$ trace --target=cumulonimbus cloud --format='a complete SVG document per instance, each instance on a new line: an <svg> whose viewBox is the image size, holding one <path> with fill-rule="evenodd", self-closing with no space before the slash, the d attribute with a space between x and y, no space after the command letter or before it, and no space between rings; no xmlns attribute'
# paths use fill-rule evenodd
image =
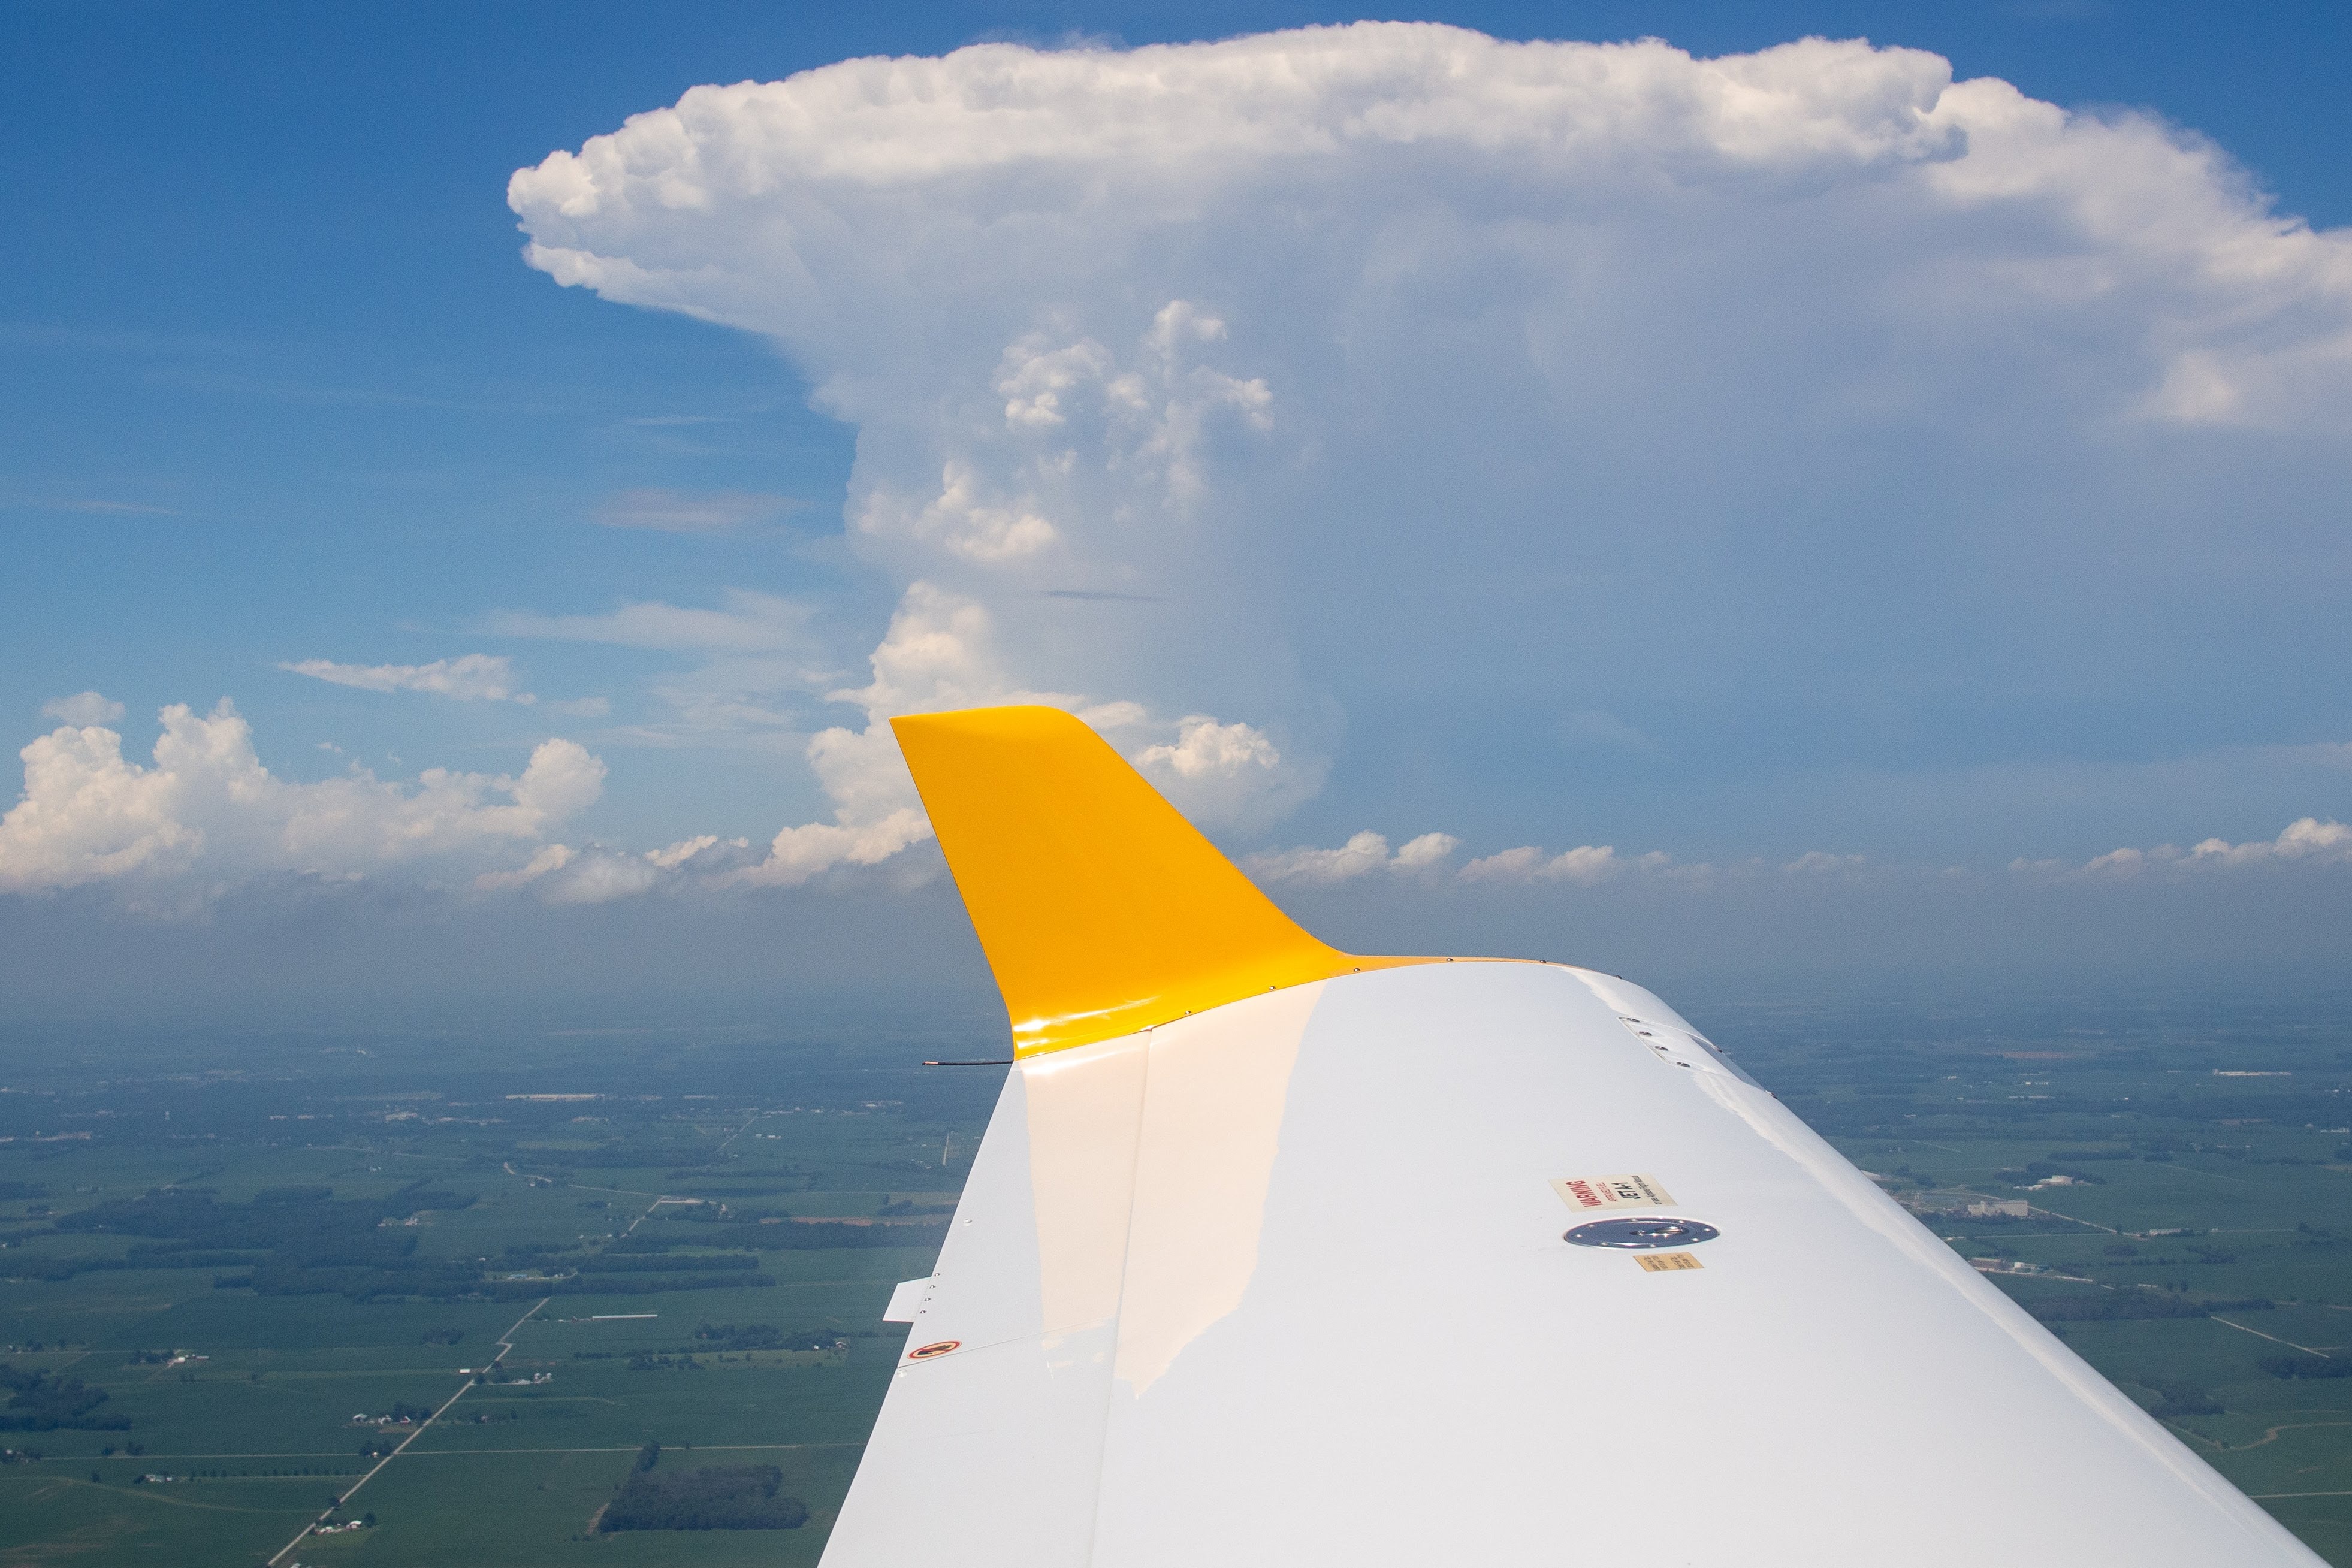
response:
<svg viewBox="0 0 2352 1568"><path fill-rule="evenodd" d="M681 745L749 728L801 748L834 809L756 847L704 846L677 863L547 840L601 763L552 740L520 775L291 782L267 774L234 711L171 710L152 767L124 761L103 705L26 749L27 795L0 828L0 875L14 888L236 866L336 873L492 842L505 852L468 870L585 896L682 875L789 883L894 855L927 834L886 721L920 708L1029 699L1082 711L1182 806L1218 827L1256 833L1319 789L1354 708L1415 689L1515 713L1546 702L1581 739L1648 743L1603 679L1692 682L1722 701L1847 669L1821 630L1858 626L1885 664L1938 673L1913 632L2027 583L2071 587L2065 616L2006 616L2018 636L2137 624L2149 600L2112 580L2152 573L2242 643L2250 549L2326 565L2352 402L2352 240L2275 214L2217 149L2145 117L2071 114L1920 52L1815 40L1709 61L1661 44L1508 43L1436 26L1371 24L1127 51L983 45L936 59L853 60L777 82L704 88L512 178L530 262L564 285L751 331L779 345L859 437L845 516L849 546L898 595L887 629L836 648L804 605L768 596L499 618L489 631L606 642L706 660L667 689L677 720L637 737ZM1573 885L1641 871L1651 857L1524 845L1468 859L1462 878ZM360 666L315 660L296 667L347 685L520 700L504 664ZM2180 867L2325 862L2336 825L2316 819L2276 842L2130 853ZM1352 843L1278 862L1297 879L1370 874L1374 856ZM699 529L742 513L640 497L638 523ZM2186 509L2179 496L2242 495L2261 480L2263 507ZM1854 483L1831 526L1789 500ZM1959 625L1951 666L1984 664L1981 627ZM1853 870L1826 851L1790 874Z"/></svg>
<svg viewBox="0 0 2352 1568"><path fill-rule="evenodd" d="M1981 636L1932 644L1969 581L1991 597L2127 562L2208 591L2247 528L2312 536L2294 507L2217 525L2166 510L2255 461L2211 440L2135 445L2134 431L2340 433L2352 425L2352 242L2273 214L2218 149L2143 116L2072 114L1919 51L1810 39L1750 55L1700 60L1664 44L1508 43L1444 26L1367 24L1130 50L981 45L938 58L856 59L773 82L705 88L512 176L530 265L614 300L730 325L777 342L859 437L846 510L850 545L904 595L866 686L840 688L863 716L811 744L837 816L779 849L779 867L887 852L908 798L873 786L895 706L1059 693L1079 706L1129 703L1157 728L1129 750L1230 821L1267 821L1316 789L1351 704L1389 701L1401 645L1475 671L1480 699L1609 713L1552 680L1679 679L1722 692L1803 686L1825 623L1979 672ZM1834 524L1783 503L1833 482L1867 490ZM2104 593L2019 622L2097 632ZM1954 514L1944 465L1959 460L1983 516ZM2115 547L2166 519L2162 564ZM1570 855L1526 873L1572 879L1606 862ZM1238 725L1263 737L1282 764L1230 739Z"/></svg>

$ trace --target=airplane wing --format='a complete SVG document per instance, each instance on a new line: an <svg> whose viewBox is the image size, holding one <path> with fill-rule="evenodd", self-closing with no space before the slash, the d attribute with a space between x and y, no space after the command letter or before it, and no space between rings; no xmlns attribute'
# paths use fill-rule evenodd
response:
<svg viewBox="0 0 2352 1568"><path fill-rule="evenodd" d="M1002 708L900 718L895 727L1011 1013L1017 1053L934 1274L893 1301L913 1329L824 1557L825 1568L1249 1568L1454 1564L1775 1565L2315 1565L2319 1559L1978 1274L1644 988L1566 964L1349 956L1299 930L1082 723L1051 709Z"/></svg>

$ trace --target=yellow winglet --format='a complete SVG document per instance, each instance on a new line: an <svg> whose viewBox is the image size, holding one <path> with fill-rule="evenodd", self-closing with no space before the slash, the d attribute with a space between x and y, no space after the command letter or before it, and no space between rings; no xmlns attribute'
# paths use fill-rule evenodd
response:
<svg viewBox="0 0 2352 1568"><path fill-rule="evenodd" d="M1333 976L1427 960L1349 956L1318 940L1292 921L1090 727L1060 709L1009 706L908 716L891 722L1009 1011L1016 1057L1059 1050L1125 1034L1256 993Z"/></svg>

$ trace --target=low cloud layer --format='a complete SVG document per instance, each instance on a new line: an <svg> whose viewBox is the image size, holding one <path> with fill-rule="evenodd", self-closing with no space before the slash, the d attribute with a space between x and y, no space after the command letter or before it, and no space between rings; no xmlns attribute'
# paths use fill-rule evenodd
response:
<svg viewBox="0 0 2352 1568"><path fill-rule="evenodd" d="M1385 837L1367 830L1335 849L1298 848L1251 856L1244 863L1253 875L1268 883L1335 883L1383 872L1443 873L1460 883L1498 885L1594 887L1627 877L1701 887L1728 878L1787 877L1803 879L1986 879L1992 873L1965 866L1906 864L1850 852L1808 851L1788 861L1752 857L1724 863L1680 860L1662 850L1623 855L1611 845L1583 845L1558 852L1526 844L1471 859L1457 868L1447 863L1461 841L1443 832L1422 835L1391 855ZM2256 873L2295 868L2352 869L2352 825L2306 816L2288 825L2276 838L2235 843L2211 837L2189 847L2120 848L2079 862L2053 858L2015 858L2005 868L2011 879L2121 880L2173 875Z"/></svg>
<svg viewBox="0 0 2352 1568"><path fill-rule="evenodd" d="M666 888L798 885L840 864L872 865L930 834L919 808L875 804L870 821L786 829L763 853L743 840L702 835L645 852L556 841L552 834L602 798L607 766L576 740L542 740L517 776L425 769L413 783L382 779L362 767L328 779L300 783L276 776L258 759L250 726L225 698L208 715L177 704L160 712L162 730L148 765L126 759L120 733L101 726L63 727L23 747L24 794L0 821L0 893L39 894L93 884L110 885L132 904L165 912L194 906L238 886L276 876L353 880L380 878L488 893L527 888L553 904L596 904ZM886 780L879 787L893 800L912 787ZM866 797L854 783L844 789L862 807Z"/></svg>
<svg viewBox="0 0 2352 1568"><path fill-rule="evenodd" d="M206 714L179 704L160 712L161 734L145 765L124 758L121 734L101 725L63 726L24 747L24 794L0 821L0 893L41 894L99 884L154 913L191 909L244 884L286 876L348 882L375 879L562 904L604 904L642 895L800 886L883 863L932 836L884 718L912 680L938 691L961 666L877 660L873 685L847 695L877 716L864 727L826 730L812 748L827 790L839 804L836 821L784 827L767 843L704 833L644 851L557 836L603 795L605 763L574 740L542 740L514 776L425 769L413 781L383 780L362 768L312 783L280 779L259 761L250 726L226 699ZM1555 851L1528 844L1463 858L1464 840L1437 831L1397 843L1370 829L1332 848L1298 846L1243 856L1244 869L1268 887L1309 889L1378 881L1401 887L1593 889L1626 883L1703 891L1729 882L1996 880L2000 872L1919 865L1817 849L1789 860L1686 861L1661 849L1624 854L1610 844ZM2305 816L2272 839L2118 849L2081 862L2017 858L2006 869L2012 883L2171 881L2186 876L2352 871L2352 826ZM1220 789L1230 767L1280 768L1283 759L1261 735L1195 717L1181 722L1171 740L1146 740L1167 729L1130 705L1107 705L1082 715L1181 800L1186 783ZM903 652L927 643L908 630L893 642ZM899 879L927 880L935 860Z"/></svg>
<svg viewBox="0 0 2352 1568"><path fill-rule="evenodd" d="M2191 873L2300 866L2352 867L2352 827L2336 821L2305 817L2290 823L2276 838L2232 843L2221 838L2207 838L2186 849L2169 843L2148 848L2124 847L2101 854L2077 868L2052 860L2012 862L2012 871L2031 874L2067 873L2122 878L2168 873Z"/></svg>

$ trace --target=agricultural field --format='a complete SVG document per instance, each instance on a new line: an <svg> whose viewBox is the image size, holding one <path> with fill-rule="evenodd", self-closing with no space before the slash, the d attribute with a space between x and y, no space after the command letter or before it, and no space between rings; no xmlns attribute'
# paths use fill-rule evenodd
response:
<svg viewBox="0 0 2352 1568"><path fill-rule="evenodd" d="M0 1566L165 1561L176 1564L814 1563L871 1427L903 1332L878 1320L893 1282L928 1272L999 1081L991 1070L921 1069L923 1056L993 1056L986 1040L882 1040L850 1048L755 1031L174 1040L55 1034L0 1045ZM1737 1060L2117 1384L2332 1560L2352 1566L2352 1008L2189 998L1777 998L1728 994L1676 998Z"/></svg>
<svg viewBox="0 0 2352 1568"><path fill-rule="evenodd" d="M993 1073L920 1069L919 1046L845 1054L816 1047L673 1051L602 1041L594 1051L551 1051L483 1071L478 1052L397 1042L331 1047L240 1042L236 1063L8 1061L0 1108L0 1335L11 1390L0 1392L0 1563L233 1564L518 1563L814 1563L855 1467L904 1333L877 1320L895 1281L928 1272L997 1084ZM600 1525L625 1479L643 1472L635 1507Z"/></svg>
<svg viewBox="0 0 2352 1568"><path fill-rule="evenodd" d="M2331 1562L2352 1565L2352 1009L2342 998L2301 1000L2146 995L1953 1000L1909 997L1822 1003L1725 998L1686 1010L1758 1079L2107 1376ZM2022 1204L2024 1215L1980 1211Z"/></svg>

